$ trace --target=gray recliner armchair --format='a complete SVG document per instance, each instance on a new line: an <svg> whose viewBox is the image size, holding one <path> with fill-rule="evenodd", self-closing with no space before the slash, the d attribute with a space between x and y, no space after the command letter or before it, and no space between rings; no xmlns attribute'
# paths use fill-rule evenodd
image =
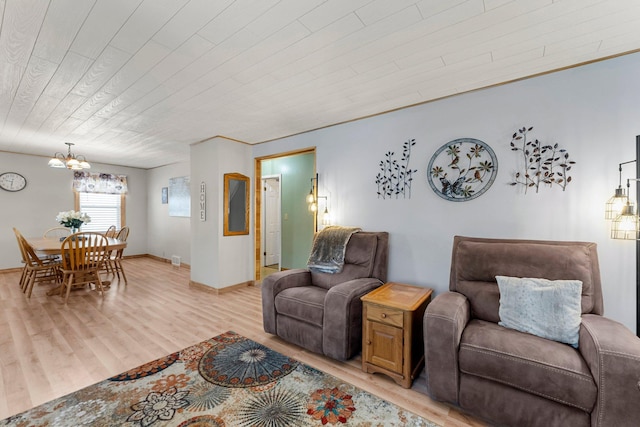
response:
<svg viewBox="0 0 640 427"><path fill-rule="evenodd" d="M340 360L345 360L354 356L361 350L362 340L362 304L360 297L383 284L387 278L388 232L366 232L362 231L351 235L346 247L343 270L335 274L312 272L307 269L293 269L271 274L262 281L263 326L265 331L304 348Z"/></svg>
<svg viewBox="0 0 640 427"><path fill-rule="evenodd" d="M453 244L449 291L439 295L429 304L424 317L424 335L427 390L432 398L459 406L464 410L498 425L519 426L637 426L640 421L640 340L622 324L604 317L600 274L595 243L527 240L487 239L455 236ZM577 311L581 308L578 347L500 326L501 295L495 276L503 276L583 281Z"/></svg>

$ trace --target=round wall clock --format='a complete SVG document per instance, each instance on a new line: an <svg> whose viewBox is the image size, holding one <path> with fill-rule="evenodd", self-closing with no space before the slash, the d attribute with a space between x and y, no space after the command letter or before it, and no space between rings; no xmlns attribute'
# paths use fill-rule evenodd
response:
<svg viewBox="0 0 640 427"><path fill-rule="evenodd" d="M7 172L0 174L0 187L4 190L12 192L16 192L21 190L25 188L27 183L26 179L21 174L14 172Z"/></svg>
<svg viewBox="0 0 640 427"><path fill-rule="evenodd" d="M431 187L436 194L446 200L453 201L467 201L478 197L488 190L494 181L497 174L497 159L492 149L485 142L471 138L461 138L449 142L440 147L431 158L428 167L428 175L427 179Z"/></svg>

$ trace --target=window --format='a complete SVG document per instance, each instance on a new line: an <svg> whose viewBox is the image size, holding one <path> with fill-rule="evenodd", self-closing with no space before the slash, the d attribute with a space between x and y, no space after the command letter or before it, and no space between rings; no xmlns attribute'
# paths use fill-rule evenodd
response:
<svg viewBox="0 0 640 427"><path fill-rule="evenodd" d="M115 225L119 230L124 224L124 195L118 194L94 193L76 192L78 209L82 212L88 214L92 221L81 226L82 231L88 231L105 232L111 225Z"/></svg>

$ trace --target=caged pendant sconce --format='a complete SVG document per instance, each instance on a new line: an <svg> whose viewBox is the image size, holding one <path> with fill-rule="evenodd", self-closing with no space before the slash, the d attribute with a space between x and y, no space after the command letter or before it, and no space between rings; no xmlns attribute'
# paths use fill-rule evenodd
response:
<svg viewBox="0 0 640 427"><path fill-rule="evenodd" d="M640 174L640 164L637 160L640 156L640 134L636 138L636 160L627 161L619 164L620 181L619 186L616 190L614 196L607 201L605 211L605 218L612 219L611 228L611 238L623 240L635 240L636 258L636 326L636 335L640 336L640 241L639 237L640 225L640 220L634 208L634 203L630 198L630 182L634 181L636 185L635 199L640 201L640 185L638 185ZM636 162L636 167L635 178L627 179L627 188L626 195L621 185L622 177L622 165ZM620 208L619 212L615 209Z"/></svg>
<svg viewBox="0 0 640 427"><path fill-rule="evenodd" d="M631 160L619 164L619 185L614 194L606 203L605 208L605 219L612 220L611 227L611 238L623 240L636 240L639 238L640 224L640 220L635 211L635 204L630 195L630 181L638 182L640 179L632 178L627 179L627 186L626 193L622 186L622 166L628 164L636 162L636 160Z"/></svg>
<svg viewBox="0 0 640 427"><path fill-rule="evenodd" d="M626 205L623 206L619 215L612 221L611 230L611 239L630 240L638 240L639 223L639 219L635 212L633 204L629 201L627 201Z"/></svg>
<svg viewBox="0 0 640 427"><path fill-rule="evenodd" d="M622 180L622 165L628 164L636 162L636 160L633 160L625 162L619 164L619 186L615 190L614 194L607 202L605 206L605 219L612 220L622 213L623 208L630 202L629 197L629 181L627 181L627 192L623 189L621 184Z"/></svg>

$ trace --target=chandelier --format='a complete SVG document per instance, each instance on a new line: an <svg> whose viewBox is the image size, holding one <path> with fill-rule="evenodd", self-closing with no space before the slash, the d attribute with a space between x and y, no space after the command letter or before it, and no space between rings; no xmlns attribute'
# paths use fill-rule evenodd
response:
<svg viewBox="0 0 640 427"><path fill-rule="evenodd" d="M65 143L68 147L68 152L66 156L62 153L58 152L49 160L48 165L49 167L58 168L67 168L73 170L77 170L88 169L92 166L87 162L85 157L81 155L76 155L71 152L71 146L75 144L67 142Z"/></svg>

